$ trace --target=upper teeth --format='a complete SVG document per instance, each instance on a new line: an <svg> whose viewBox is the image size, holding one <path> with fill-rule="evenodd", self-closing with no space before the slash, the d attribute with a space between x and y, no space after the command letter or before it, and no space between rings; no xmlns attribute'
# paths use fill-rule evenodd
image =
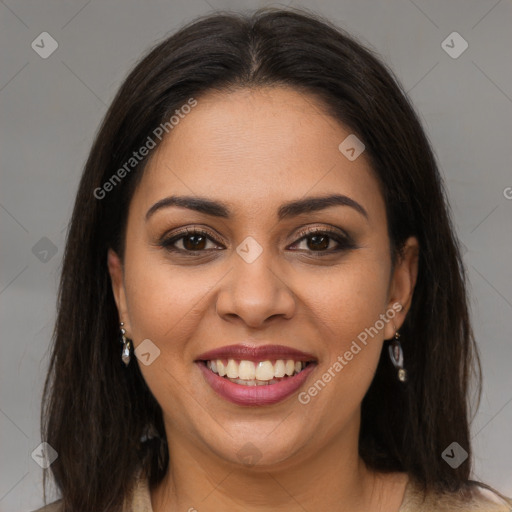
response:
<svg viewBox="0 0 512 512"><path fill-rule="evenodd" d="M274 364L269 360L254 363L253 361L228 359L226 364L225 360L218 359L212 360L206 362L207 367L220 376L235 379L254 380L269 381L275 378L280 378L286 375L290 376L301 371L305 367L306 362L290 360L276 360Z"/></svg>

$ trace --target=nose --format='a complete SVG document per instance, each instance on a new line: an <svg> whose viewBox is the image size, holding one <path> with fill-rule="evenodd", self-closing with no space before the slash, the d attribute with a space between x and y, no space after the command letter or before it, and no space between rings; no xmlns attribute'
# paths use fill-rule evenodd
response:
<svg viewBox="0 0 512 512"><path fill-rule="evenodd" d="M225 320L232 322L242 322L252 328L261 328L280 318L287 319L292 318L296 307L296 302L294 294L287 284L285 276L279 269L277 263L272 264L270 251L264 250L256 260L249 263L237 254L233 254L233 268L223 281L223 285L217 296L216 310L218 315Z"/></svg>

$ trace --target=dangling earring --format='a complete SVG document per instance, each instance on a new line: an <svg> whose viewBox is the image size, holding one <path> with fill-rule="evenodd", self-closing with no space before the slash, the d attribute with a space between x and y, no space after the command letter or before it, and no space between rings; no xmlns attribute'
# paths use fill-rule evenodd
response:
<svg viewBox="0 0 512 512"><path fill-rule="evenodd" d="M122 356L121 358L126 367L129 363L131 358L130 352L131 348L131 341L125 337L126 332L124 328L124 322L120 322L121 340L120 340L123 345L122 352Z"/></svg>
<svg viewBox="0 0 512 512"><path fill-rule="evenodd" d="M402 382L407 382L407 372L403 366L404 357L402 347L400 341L399 342L400 335L397 330L393 340L388 347L388 349L391 361L398 370L398 379Z"/></svg>

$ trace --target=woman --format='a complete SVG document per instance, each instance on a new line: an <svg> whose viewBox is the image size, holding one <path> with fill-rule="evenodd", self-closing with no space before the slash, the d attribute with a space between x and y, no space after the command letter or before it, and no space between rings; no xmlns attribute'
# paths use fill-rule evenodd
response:
<svg viewBox="0 0 512 512"><path fill-rule="evenodd" d="M58 455L50 469L63 498L46 510L77 511L319 511L511 510L512 501L472 481L467 391L471 378L479 378L480 369L468 312L464 269L435 160L417 117L390 70L349 36L315 16L300 11L262 10L252 15L216 14L193 22L152 50L127 77L109 110L92 149L79 188L64 257L55 339L44 397L42 435Z"/></svg>

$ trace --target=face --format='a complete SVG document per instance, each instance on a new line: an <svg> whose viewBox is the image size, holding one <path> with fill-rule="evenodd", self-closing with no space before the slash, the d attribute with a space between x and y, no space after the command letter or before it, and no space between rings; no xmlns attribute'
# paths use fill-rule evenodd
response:
<svg viewBox="0 0 512 512"><path fill-rule="evenodd" d="M108 263L119 315L136 349L141 344L146 361L132 356L132 364L138 364L151 391L162 408L169 442L176 440L201 453L238 463L246 450L252 451L259 465L285 466L310 456L343 437L357 442L361 403L375 372L384 340L392 337L403 321L410 304L417 271L417 240L409 239L403 257L392 270L384 200L364 152L351 162L337 147L352 132L327 115L315 98L284 87L209 93L174 128L153 155L129 206L124 262L111 250ZM247 386L213 374L204 361L220 359L228 372L248 380L254 370L259 381L275 380L264 386ZM168 197L186 196L222 204L211 211L161 202ZM281 208L288 203L337 195L339 199L328 204L317 202L317 209ZM295 376L280 376L288 358L306 367ZM228 345L218 357L203 354Z"/></svg>

